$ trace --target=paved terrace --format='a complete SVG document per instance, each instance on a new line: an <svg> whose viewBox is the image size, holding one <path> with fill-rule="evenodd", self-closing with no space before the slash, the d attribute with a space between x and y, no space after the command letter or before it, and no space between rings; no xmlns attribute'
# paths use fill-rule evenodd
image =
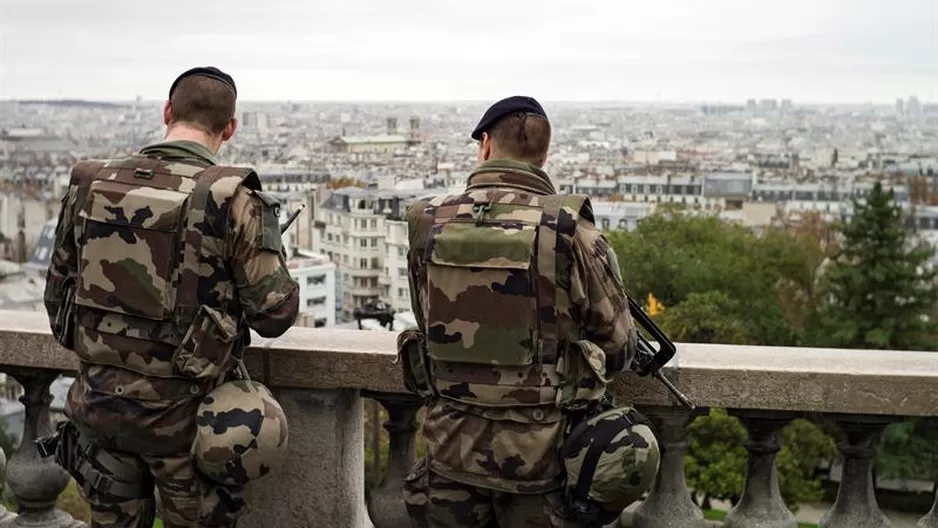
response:
<svg viewBox="0 0 938 528"><path fill-rule="evenodd" d="M401 498L402 481L415 458L415 401L403 392L398 367L393 364L395 333L295 328L279 339L268 340L257 338L247 360L252 376L267 383L279 397L289 417L291 461L256 488L256 504L238 528L367 528L410 527ZM938 353L679 344L679 354L666 371L672 381L698 404L700 415L710 406L729 408L749 432L749 461L742 499L724 521L730 527L796 528L796 522L779 495L775 466L780 427L796 417L824 418L837 425L842 434L838 447L846 461L836 503L821 522L828 528L885 528L892 525L878 508L871 485L875 441L885 426L904 417L938 416ZM6 483L19 503L19 516L0 511L0 526L83 527L53 505L68 482L67 475L48 459L39 459L31 440L51 432L48 386L58 375L72 373L78 364L71 354L57 345L49 333L45 316L39 313L0 311L0 368L23 384L26 417L22 443L5 466ZM683 458L686 447L686 427L694 417L682 410L657 381L628 374L617 381L613 390L622 401L634 401L657 425L663 453L659 479L642 504L618 524L640 528L703 528L706 524L699 509L692 502L684 479ZM363 395L377 400L388 410L389 466L380 483L366 496L363 481ZM920 528L938 528L938 503L919 523Z"/></svg>

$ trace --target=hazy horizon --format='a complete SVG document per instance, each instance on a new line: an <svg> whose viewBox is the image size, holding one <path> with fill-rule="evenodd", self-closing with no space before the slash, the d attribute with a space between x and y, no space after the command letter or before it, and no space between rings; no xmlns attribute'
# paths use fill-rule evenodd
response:
<svg viewBox="0 0 938 528"><path fill-rule="evenodd" d="M254 100L239 98L238 105L313 104L363 104L367 105L386 104L406 104L421 105L444 104L488 105L499 99L512 95L526 95L513 93L491 99L438 99L434 100L424 99L400 100L375 98L371 99L287 99ZM604 99L564 100L537 98L540 103L556 105L623 105L646 106L681 106L722 105L745 106L746 101L708 100L668 100L652 101L648 100ZM0 99L0 103L25 102L32 103L72 101L86 103L103 103L121 105L131 105L138 101L134 98L112 99L95 98L89 99L63 96L41 98L29 97ZM787 97L771 98L780 103L785 99L791 99L794 106L842 106L856 107L872 105L878 107L894 107L895 99L887 101L802 101ZM140 99L141 104L163 104L165 98ZM923 104L938 104L938 99L932 100L919 97L919 102ZM903 101L907 103L907 97L900 97ZM754 98L758 104L761 98Z"/></svg>
<svg viewBox="0 0 938 528"><path fill-rule="evenodd" d="M0 99L67 99L132 101L138 96L148 101L164 101L169 84L179 73L195 65L215 65L234 76L242 102L488 102L513 94L528 94L543 101L687 104L744 104L747 99L790 99L796 104L890 104L915 95L923 102L938 101L938 0L791 0L785 4L736 0L671 0L645 4L611 0L579 3L568 0L542 0L534 6L515 0L482 0L472 3L438 0L347 0L319 5L301 0L271 0L262 4L245 0L137 2L115 0L75 3L65 0L3 0L0 12Z"/></svg>

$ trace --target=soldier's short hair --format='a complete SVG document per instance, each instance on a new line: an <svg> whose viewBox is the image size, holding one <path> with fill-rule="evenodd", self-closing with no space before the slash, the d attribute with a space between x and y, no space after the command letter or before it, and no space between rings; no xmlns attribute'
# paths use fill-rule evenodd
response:
<svg viewBox="0 0 938 528"><path fill-rule="evenodd" d="M495 123L488 132L499 152L512 159L540 167L546 162L547 155L551 138L551 127L549 121L537 115L519 113L504 117Z"/></svg>
<svg viewBox="0 0 938 528"><path fill-rule="evenodd" d="M216 79L200 75L193 75L181 79L170 97L174 122L188 122L204 128L213 134L221 134L235 114L236 106L236 95L228 85Z"/></svg>

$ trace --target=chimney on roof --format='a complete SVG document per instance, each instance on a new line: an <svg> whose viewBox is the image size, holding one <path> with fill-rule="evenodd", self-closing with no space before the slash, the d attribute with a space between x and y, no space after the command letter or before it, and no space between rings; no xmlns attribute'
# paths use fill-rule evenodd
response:
<svg viewBox="0 0 938 528"><path fill-rule="evenodd" d="M394 117L387 117L387 135L393 135L397 133L397 119Z"/></svg>

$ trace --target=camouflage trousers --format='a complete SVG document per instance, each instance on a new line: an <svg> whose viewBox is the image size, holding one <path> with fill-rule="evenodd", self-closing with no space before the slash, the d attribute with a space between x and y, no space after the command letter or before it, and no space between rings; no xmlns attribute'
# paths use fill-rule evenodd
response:
<svg viewBox="0 0 938 528"><path fill-rule="evenodd" d="M237 519L244 510L245 503L243 493L212 484L198 473L188 453L177 456L159 456L141 455L99 448L112 456L125 466L120 470L123 476L135 474L149 483L150 496L145 498L130 498L101 492L93 488L87 491L82 490L82 496L89 503L91 510L91 528L152 528L155 514L160 517L165 528L225 527L234 528ZM159 492L161 507L157 512L153 489Z"/></svg>
<svg viewBox="0 0 938 528"><path fill-rule="evenodd" d="M579 528L578 524L566 515L562 490L539 495L513 494L462 484L428 470L425 458L419 462L404 484L404 495L406 507L414 527L425 528Z"/></svg>

